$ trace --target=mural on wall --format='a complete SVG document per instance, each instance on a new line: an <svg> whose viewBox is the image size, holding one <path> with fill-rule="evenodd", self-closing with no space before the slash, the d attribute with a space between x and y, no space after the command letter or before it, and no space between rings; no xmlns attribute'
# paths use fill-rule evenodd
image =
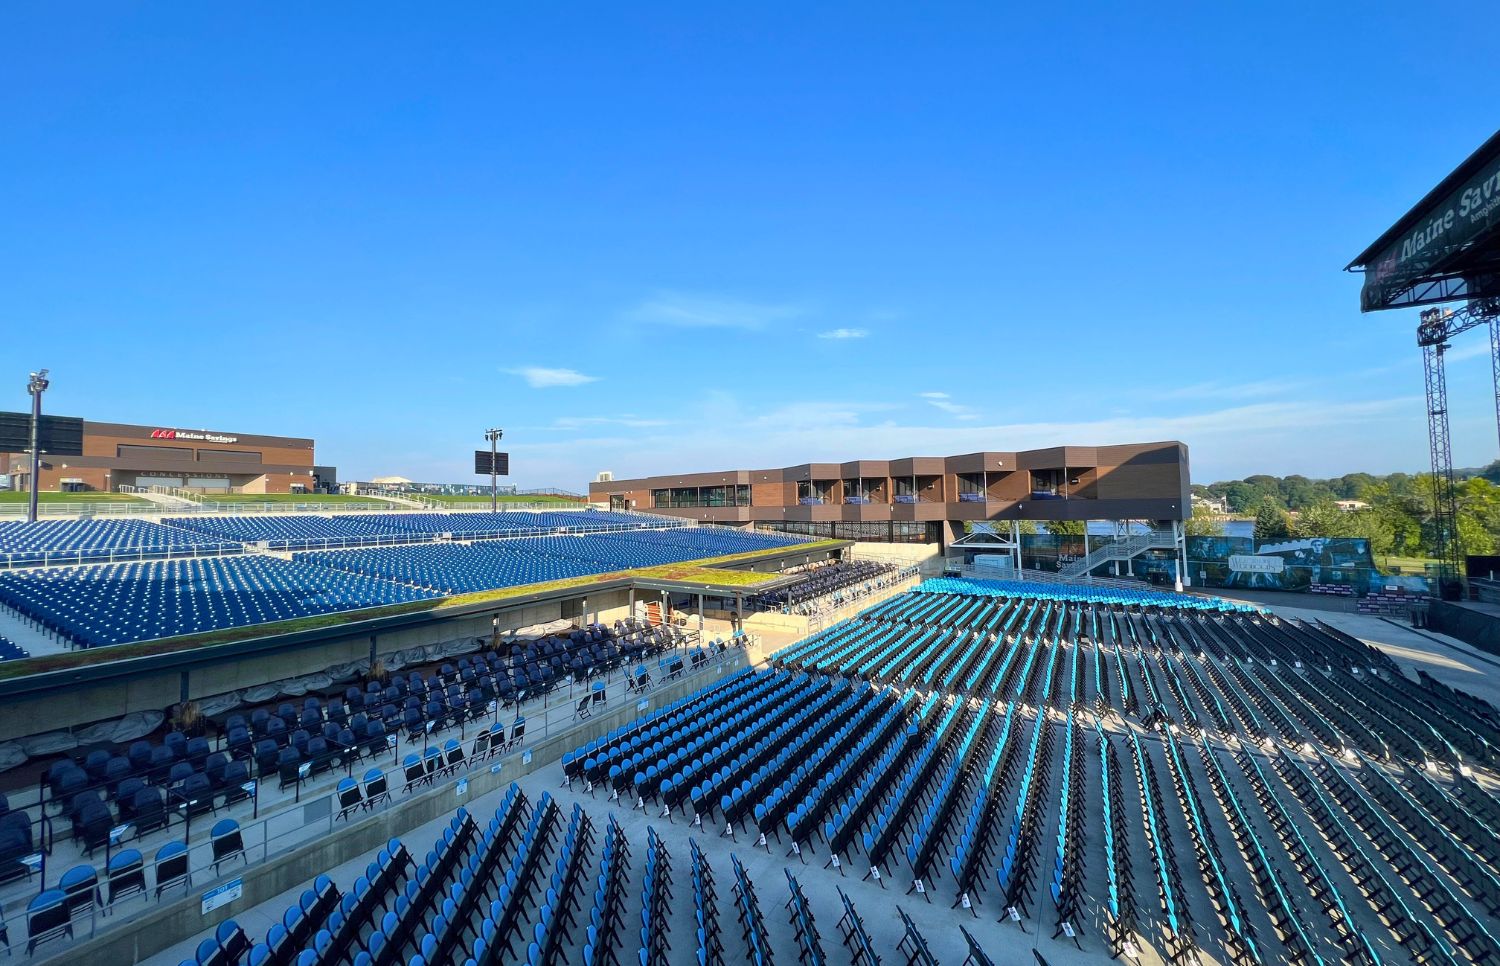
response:
<svg viewBox="0 0 1500 966"><path fill-rule="evenodd" d="M1419 575L1389 575L1380 572L1371 556L1368 540L1351 538L1275 539L1258 545L1252 537L1187 537L1188 575L1194 586L1291 591L1306 591L1314 585L1345 585L1362 595L1396 587L1409 592L1425 592L1431 590L1429 578ZM1042 535L1022 535L1023 567L1053 572L1085 554L1082 537ZM1133 575L1166 583L1175 581L1177 563L1169 554L1142 554L1131 563ZM1095 537L1091 545L1098 546L1102 541ZM1096 573L1107 575L1107 565Z"/></svg>

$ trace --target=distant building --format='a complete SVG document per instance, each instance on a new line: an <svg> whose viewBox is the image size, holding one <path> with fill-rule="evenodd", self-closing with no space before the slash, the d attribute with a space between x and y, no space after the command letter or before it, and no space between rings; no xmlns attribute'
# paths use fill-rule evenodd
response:
<svg viewBox="0 0 1500 966"><path fill-rule="evenodd" d="M1182 442L1171 441L1094 447L1063 446L1027 451L991 451L952 456L803 464L783 468L675 474L623 480L597 480L590 484L589 501L615 509L650 511L712 523L752 525L817 536L856 540L946 544L964 535L966 523L974 521L1053 521L1122 520L1154 521L1164 526L1185 519L1189 505L1188 449Z"/></svg>
<svg viewBox="0 0 1500 966"><path fill-rule="evenodd" d="M162 426L106 423L84 420L82 455L50 458L44 452L40 483L41 491L118 491L122 486L146 489L158 485L201 492L285 493L312 492L317 488L313 439L246 434ZM31 489L29 455L0 454L0 473L8 473L16 490Z"/></svg>
<svg viewBox="0 0 1500 966"><path fill-rule="evenodd" d="M1205 496L1193 494L1191 498L1195 512L1200 508L1206 513L1213 515L1225 515L1229 513L1229 507L1226 497L1217 497L1210 495Z"/></svg>
<svg viewBox="0 0 1500 966"><path fill-rule="evenodd" d="M1349 500L1338 500L1334 501L1336 506L1341 510L1347 512L1351 512L1368 509L1370 504L1364 501L1348 499Z"/></svg>

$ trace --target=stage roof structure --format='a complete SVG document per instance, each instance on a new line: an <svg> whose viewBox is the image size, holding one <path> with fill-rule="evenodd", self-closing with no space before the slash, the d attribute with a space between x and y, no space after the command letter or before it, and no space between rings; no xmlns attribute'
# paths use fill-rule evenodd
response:
<svg viewBox="0 0 1500 966"><path fill-rule="evenodd" d="M1364 272L1365 279L1361 293L1361 310L1365 312L1418 306L1457 300L1500 296L1500 131L1498 131L1350 263L1345 270Z"/></svg>

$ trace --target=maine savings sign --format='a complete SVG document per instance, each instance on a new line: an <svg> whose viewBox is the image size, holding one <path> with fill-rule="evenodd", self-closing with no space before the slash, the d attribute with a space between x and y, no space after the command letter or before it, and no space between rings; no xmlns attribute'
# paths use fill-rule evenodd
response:
<svg viewBox="0 0 1500 966"><path fill-rule="evenodd" d="M1367 275L1361 294L1362 310L1369 311L1390 307L1413 280L1450 255L1462 249L1482 233L1500 224L1500 154L1496 154L1482 169L1444 199L1410 230L1391 244L1374 262Z"/></svg>
<svg viewBox="0 0 1500 966"><path fill-rule="evenodd" d="M154 429L151 434L151 438L158 439L202 441L224 444L236 443L239 437L203 432L196 432L171 429Z"/></svg>

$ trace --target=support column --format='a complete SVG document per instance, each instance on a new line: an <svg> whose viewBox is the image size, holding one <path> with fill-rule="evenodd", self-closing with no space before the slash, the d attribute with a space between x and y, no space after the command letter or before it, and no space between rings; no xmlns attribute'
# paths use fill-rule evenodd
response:
<svg viewBox="0 0 1500 966"><path fill-rule="evenodd" d="M1084 548L1084 556L1086 561L1090 551L1090 546L1088 528L1088 522L1086 519L1084 522L1083 540ZM1092 567L1084 575L1086 579L1092 579Z"/></svg>
<svg viewBox="0 0 1500 966"><path fill-rule="evenodd" d="M1186 550L1186 526L1184 521L1178 521L1177 525L1178 533L1178 541L1180 549L1182 564L1183 583L1185 587L1192 587L1192 580Z"/></svg>
<svg viewBox="0 0 1500 966"><path fill-rule="evenodd" d="M1021 554L1019 520L1011 520L1011 530L1013 547L1012 554L1015 573L1018 579L1024 579Z"/></svg>
<svg viewBox="0 0 1500 966"><path fill-rule="evenodd" d="M704 631L704 605L705 595L701 593L697 595L698 597L698 630L700 637L700 644Z"/></svg>
<svg viewBox="0 0 1500 966"><path fill-rule="evenodd" d="M1492 372L1495 394L1495 401L1497 417L1497 427L1500 427L1500 317L1491 318L1489 325L1492 363Z"/></svg>
<svg viewBox="0 0 1500 966"><path fill-rule="evenodd" d="M1178 520L1172 520L1172 555L1173 569L1178 575L1178 579L1173 580L1173 588L1181 594L1182 590L1182 580L1188 574L1182 573L1184 566L1184 555L1182 555L1182 535L1178 528Z"/></svg>

